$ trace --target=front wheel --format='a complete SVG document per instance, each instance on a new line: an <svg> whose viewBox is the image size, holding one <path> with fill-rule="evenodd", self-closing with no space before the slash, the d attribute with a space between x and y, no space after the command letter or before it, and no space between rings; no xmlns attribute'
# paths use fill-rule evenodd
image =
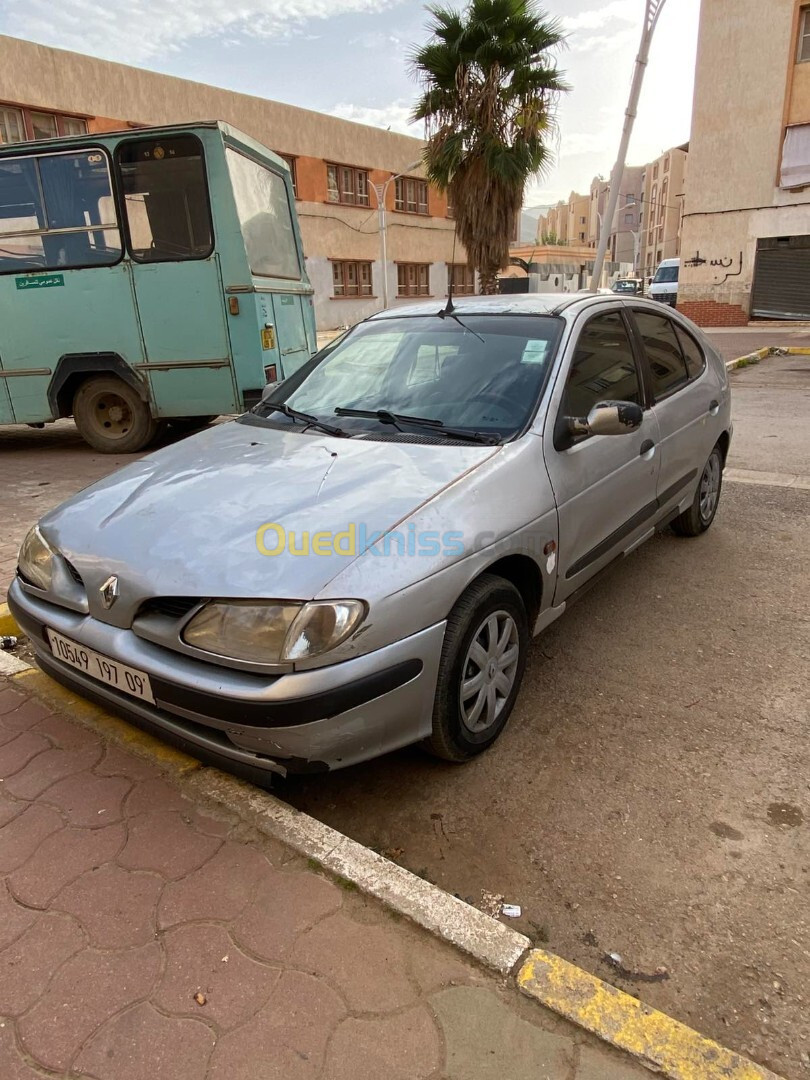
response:
<svg viewBox="0 0 810 1080"><path fill-rule="evenodd" d="M427 749L436 756L452 762L466 762L492 745L504 729L515 703L525 667L529 638L527 613L520 594L510 582L494 575L485 574L472 584L459 600L448 618L443 645L433 713L433 731L426 743Z"/></svg>
<svg viewBox="0 0 810 1080"><path fill-rule="evenodd" d="M722 484L723 460L720 446L715 445L704 468L691 506L672 522L673 531L681 536L694 537L700 535L710 527L715 516L719 502Z"/></svg>
<svg viewBox="0 0 810 1080"><path fill-rule="evenodd" d="M158 423L152 416L147 402L143 401L135 389L118 377L109 375L88 378L80 386L73 400L73 417L80 434L90 445L104 453L131 453L145 448L154 438L158 430Z"/></svg>

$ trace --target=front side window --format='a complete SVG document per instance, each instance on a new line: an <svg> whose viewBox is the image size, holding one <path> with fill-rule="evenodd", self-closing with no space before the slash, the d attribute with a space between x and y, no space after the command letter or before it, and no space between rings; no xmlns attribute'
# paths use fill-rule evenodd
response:
<svg viewBox="0 0 810 1080"><path fill-rule="evenodd" d="M213 239L202 146L196 136L178 135L158 140L147 139L124 142L118 148L117 159L126 213L131 255L134 260L147 263L205 258L213 251Z"/></svg>
<svg viewBox="0 0 810 1080"><path fill-rule="evenodd" d="M398 438L398 430L374 417L348 417L335 413L336 409L382 410L440 422L445 426L509 437L522 429L533 412L549 373L562 323L553 317L464 314L458 321L434 315L373 320L359 325L329 352L315 358L287 379L274 399L336 425L353 434L373 433ZM418 430L429 438L431 428L402 422L404 439ZM303 430L276 412L267 412L268 422Z"/></svg>
<svg viewBox="0 0 810 1080"><path fill-rule="evenodd" d="M430 296L429 274L430 268L429 264L400 263L397 267L398 281L398 296L402 297L415 296Z"/></svg>
<svg viewBox="0 0 810 1080"><path fill-rule="evenodd" d="M298 250L291 209L284 180L279 174L229 148L226 155L243 237L251 271L256 276L299 279L301 275Z"/></svg>
<svg viewBox="0 0 810 1080"><path fill-rule="evenodd" d="M614 312L594 317L588 322L580 334L567 379L561 411L565 417L580 418L586 417L595 404L605 401L626 401L642 404L642 395L632 345L620 312Z"/></svg>
<svg viewBox="0 0 810 1080"><path fill-rule="evenodd" d="M635 311L634 316L643 344L651 374L653 394L656 401L673 393L685 385L689 380L686 365L674 326L668 318L647 312Z"/></svg>
<svg viewBox="0 0 810 1080"><path fill-rule="evenodd" d="M99 150L85 150L77 153L46 155L0 159L0 273L33 270L54 270L113 264L121 258L121 246L107 160Z"/></svg>
<svg viewBox="0 0 810 1080"><path fill-rule="evenodd" d="M23 142L25 138L25 131L22 110L4 106L0 110L0 145Z"/></svg>

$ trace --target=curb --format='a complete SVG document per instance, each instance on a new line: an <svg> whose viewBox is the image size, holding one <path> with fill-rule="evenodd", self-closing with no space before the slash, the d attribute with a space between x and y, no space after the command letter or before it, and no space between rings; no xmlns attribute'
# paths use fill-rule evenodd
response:
<svg viewBox="0 0 810 1080"><path fill-rule="evenodd" d="M725 363L727 370L734 370L757 364L762 360L773 355L787 355L810 356L810 348L802 347L790 347L768 346Z"/></svg>
<svg viewBox="0 0 810 1080"><path fill-rule="evenodd" d="M172 774L184 792L233 812L270 838L279 841L330 874L373 897L396 914L404 916L501 976L515 979L517 987L525 995L637 1060L641 1065L672 1080L781 1080L777 1075L735 1053L554 954L532 948L530 939L346 836L254 786L201 763L67 690L31 665L16 660L22 667L10 680L110 740ZM1 605L0 618L9 613Z"/></svg>
<svg viewBox="0 0 810 1080"><path fill-rule="evenodd" d="M0 636L20 636L21 632L7 604L5 603L0 603Z"/></svg>

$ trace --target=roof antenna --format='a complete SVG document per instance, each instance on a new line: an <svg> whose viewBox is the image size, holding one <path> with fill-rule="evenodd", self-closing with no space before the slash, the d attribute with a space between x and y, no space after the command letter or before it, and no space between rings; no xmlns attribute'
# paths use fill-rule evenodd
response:
<svg viewBox="0 0 810 1080"><path fill-rule="evenodd" d="M446 305L439 311L439 317L444 317L452 314L455 309L452 299L453 283L455 263L455 252L457 228L457 222L454 222L454 231L451 261L448 277L448 288Z"/></svg>

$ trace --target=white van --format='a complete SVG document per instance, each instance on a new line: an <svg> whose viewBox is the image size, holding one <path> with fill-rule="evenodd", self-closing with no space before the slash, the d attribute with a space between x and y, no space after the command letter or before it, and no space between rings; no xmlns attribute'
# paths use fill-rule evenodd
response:
<svg viewBox="0 0 810 1080"><path fill-rule="evenodd" d="M679 258L663 259L659 265L648 291L649 298L662 302L674 307L676 306L680 260Z"/></svg>

